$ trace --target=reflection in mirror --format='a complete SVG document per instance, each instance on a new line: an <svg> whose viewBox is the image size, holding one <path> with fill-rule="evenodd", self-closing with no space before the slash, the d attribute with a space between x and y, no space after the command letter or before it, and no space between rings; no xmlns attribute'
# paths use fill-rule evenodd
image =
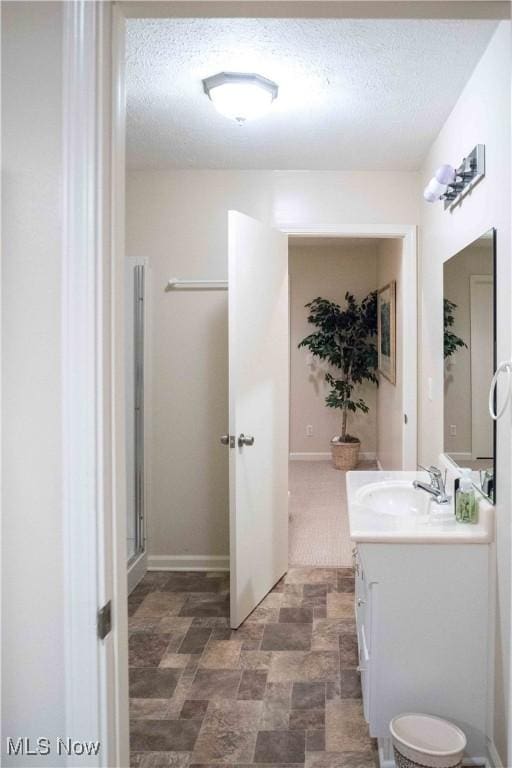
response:
<svg viewBox="0 0 512 768"><path fill-rule="evenodd" d="M444 301L443 312L444 334L444 451L457 466L472 468L474 484L494 502L495 496L495 422L489 417L488 398L489 387L495 368L495 230L492 229L444 263Z"/></svg>

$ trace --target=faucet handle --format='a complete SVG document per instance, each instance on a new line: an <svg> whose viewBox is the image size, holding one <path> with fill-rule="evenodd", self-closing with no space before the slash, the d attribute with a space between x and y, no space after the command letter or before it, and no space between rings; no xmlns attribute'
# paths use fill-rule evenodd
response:
<svg viewBox="0 0 512 768"><path fill-rule="evenodd" d="M419 468L426 472L432 477L440 478L442 476L441 472L436 466L432 465L429 466L431 467L427 467L421 464L418 464L418 468Z"/></svg>

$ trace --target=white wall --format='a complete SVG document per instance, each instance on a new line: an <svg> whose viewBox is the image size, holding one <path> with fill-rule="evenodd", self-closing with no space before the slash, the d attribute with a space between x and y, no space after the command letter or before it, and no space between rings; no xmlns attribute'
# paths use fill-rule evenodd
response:
<svg viewBox="0 0 512 768"><path fill-rule="evenodd" d="M226 219L211 211L215 191L211 187L205 195L203 182L188 188L177 178L158 174L128 174L127 205L127 254L148 259L147 287L151 317L149 360L152 389L147 418L151 426L146 463L148 490L148 552L150 556L179 555L228 555L228 450L219 443L219 436L228 431L227 370L227 292L164 292L170 277L222 279L226 277Z"/></svg>
<svg viewBox="0 0 512 768"><path fill-rule="evenodd" d="M423 463L435 462L443 447L443 355L442 290L443 262L476 239L493 226L497 228L497 242L498 360L511 359L510 180L510 23L502 22L431 149L421 171L422 186L426 183L440 164L445 162L456 163L479 142L486 144L486 177L453 213L444 212L442 204L422 206L420 295L421 307L420 412L420 456ZM498 425L497 505L497 559L496 654L494 707L491 732L504 765L512 765L512 754L507 753L507 736L510 714L510 515L512 496L510 482L511 459L510 444L511 419L509 414ZM432 400L428 394L428 378L432 379Z"/></svg>
<svg viewBox="0 0 512 768"><path fill-rule="evenodd" d="M6 747L5 737L65 736L63 659L64 649L61 494L60 317L61 245L60 213L61 155L62 4L42 2L6 2L2 4L2 49L3 263L2 320L3 371L2 384L3 439L2 540L3 547L2 684L2 753ZM4 757L3 765L57 765L61 761L54 754L48 758Z"/></svg>
<svg viewBox="0 0 512 768"><path fill-rule="evenodd" d="M376 262L377 242L361 244L341 240L309 243L296 239L289 249L290 301L290 453L330 452L330 439L341 431L341 411L326 407L325 398L330 390L324 379L327 368L323 362L313 358L306 348L297 349L298 343L307 335L314 332L315 328L307 322L308 312L304 305L319 296L345 305L345 292L350 291L359 301L377 288L377 266ZM370 382L360 387L358 393L366 402L370 409L369 414L349 414L348 431L361 440L361 452L376 455L376 386ZM306 433L306 425L313 426L313 433L310 437Z"/></svg>
<svg viewBox="0 0 512 768"><path fill-rule="evenodd" d="M379 242L377 257L377 286L379 290L393 280L396 282L396 376L394 385L380 373L377 397L377 457L383 469L392 470L403 469L402 456L403 409L402 394L403 379L402 362L402 348L403 344L402 327L403 286L402 275L402 241L397 239L390 239Z"/></svg>
<svg viewBox="0 0 512 768"><path fill-rule="evenodd" d="M130 172L127 179L127 255L148 258L151 266L152 344L152 447L147 455L151 500L148 515L148 551L150 556L228 555L227 480L227 450L218 443L220 434L227 431L227 297L220 293L164 293L165 284L170 277L226 279L227 273L227 212L231 207L285 229L294 227L320 227L416 224L420 215L417 173L375 173L247 171L207 171Z"/></svg>

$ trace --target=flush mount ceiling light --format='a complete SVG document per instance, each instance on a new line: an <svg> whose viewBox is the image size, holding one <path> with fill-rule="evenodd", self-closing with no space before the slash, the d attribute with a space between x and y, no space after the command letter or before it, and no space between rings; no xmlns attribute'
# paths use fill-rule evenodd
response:
<svg viewBox="0 0 512 768"><path fill-rule="evenodd" d="M439 200L443 200L445 209L452 208L459 203L464 196L485 176L485 145L480 144L475 146L469 155L463 159L459 167L455 168L447 164L440 166L436 171L433 177L425 188L423 194L424 199L429 203L433 203Z"/></svg>
<svg viewBox="0 0 512 768"><path fill-rule="evenodd" d="M272 81L258 74L226 72L222 72L202 80L204 91L213 103L219 113L240 123L260 117L268 111L273 101L278 97L278 85Z"/></svg>

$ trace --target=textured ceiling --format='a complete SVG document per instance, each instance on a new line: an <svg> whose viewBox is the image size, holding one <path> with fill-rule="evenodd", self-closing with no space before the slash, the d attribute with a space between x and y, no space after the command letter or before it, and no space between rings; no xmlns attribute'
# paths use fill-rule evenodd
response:
<svg viewBox="0 0 512 768"><path fill-rule="evenodd" d="M128 164L130 168L266 169L417 170L492 35L496 21L473 21L231 19L129 19L127 32ZM279 83L279 98L265 117L242 126L218 114L203 92L201 80L222 70L256 72Z"/></svg>

